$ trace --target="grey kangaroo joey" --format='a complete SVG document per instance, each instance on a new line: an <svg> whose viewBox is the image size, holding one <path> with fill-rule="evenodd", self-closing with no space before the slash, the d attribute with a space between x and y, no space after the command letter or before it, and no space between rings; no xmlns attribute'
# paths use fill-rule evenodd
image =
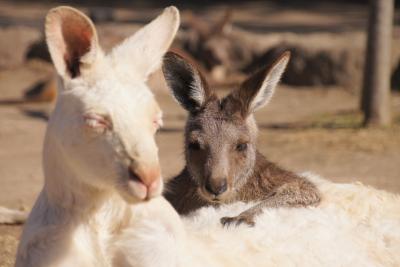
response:
<svg viewBox="0 0 400 267"><path fill-rule="evenodd" d="M254 112L267 104L270 100L290 58L290 52L285 52L281 55L270 65L256 72L246 80L236 89L223 98L219 98L209 86L203 76L195 66L176 53L168 52L164 58L162 69L168 85L174 97L183 108L188 112L188 116L185 128L185 153L186 165L179 175L171 179L166 186L165 196L179 213L183 215L205 206L213 206L240 201L258 203L234 217L223 217L220 222L224 225L238 225L243 223L253 226L255 217L262 212L263 208L316 206L320 201L320 194L316 186L305 178L286 170L267 160L256 148L257 134L258 130L254 117Z"/></svg>

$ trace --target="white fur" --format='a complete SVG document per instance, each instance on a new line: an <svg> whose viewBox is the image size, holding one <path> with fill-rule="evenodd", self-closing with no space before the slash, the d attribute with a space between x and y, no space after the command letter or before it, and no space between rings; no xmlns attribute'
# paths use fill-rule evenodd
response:
<svg viewBox="0 0 400 267"><path fill-rule="evenodd" d="M203 208L183 219L183 226L172 209L164 207L166 203L153 203L160 206L141 220L134 230L125 236L125 248L133 247L125 257L135 262L135 266L280 266L400 266L400 196L392 194L359 184L335 184L311 174L306 174L308 178L317 184L324 198L318 208L291 208L265 209L263 214L258 217L254 228L244 226L223 228L220 223L220 218L224 216L234 216L253 204L238 203L217 208ZM173 236L165 230L172 224L176 230L171 232L179 232L179 236ZM186 230L186 235L179 231L182 226ZM171 215L160 218L160 213Z"/></svg>
<svg viewBox="0 0 400 267"><path fill-rule="evenodd" d="M27 212L17 210L9 209L4 207L0 207L0 224L15 224L22 223L26 220L27 216Z"/></svg>
<svg viewBox="0 0 400 267"><path fill-rule="evenodd" d="M45 177L45 184L33 208L25 226L18 249L16 263L16 267L27 266L37 267L46 266L118 266L120 252L116 248L121 236L134 220L131 204L141 202L145 198L160 195L162 187L158 158L158 150L153 136L160 121L160 110L154 97L145 83L147 76L159 66L163 55L170 45L179 25L179 14L177 9L173 7L166 8L161 15L107 55L103 53L97 41L97 34L91 21L82 13L70 7L61 7L50 10L46 19L46 35L50 53L60 78L60 92L53 112L49 121L44 144L43 165ZM73 76L65 56L68 49L77 50L79 57L79 71ZM137 174L141 182L131 178L129 170ZM89 51L86 42L85 36L91 36ZM74 46L68 46L68 37L73 40ZM147 188L144 182L149 182ZM82 55L82 51L88 52Z"/></svg>
<svg viewBox="0 0 400 267"><path fill-rule="evenodd" d="M133 75L145 79L161 65L160 60L171 44L179 26L179 18L176 14L178 9L170 7L172 8L166 8L163 14L140 30L131 37L127 39L121 44L113 50L110 56L114 63L113 67L118 69L117 71L126 75ZM133 67L128 69L129 66Z"/></svg>

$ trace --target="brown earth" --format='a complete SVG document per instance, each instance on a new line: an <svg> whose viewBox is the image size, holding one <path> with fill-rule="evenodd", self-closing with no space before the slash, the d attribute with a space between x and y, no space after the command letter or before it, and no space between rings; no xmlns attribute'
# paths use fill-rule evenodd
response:
<svg viewBox="0 0 400 267"><path fill-rule="evenodd" d="M317 87L312 89L295 87L280 86L270 105L257 113L257 120L260 126L259 149L272 160L287 168L298 172L311 171L334 181L342 182L357 181L393 192L400 192L400 93L394 93L392 100L392 108L394 115L394 124L392 128L371 130L360 128L362 116L357 112L359 97L355 91L350 92L337 87L327 88ZM27 104L19 103L25 91L34 84L52 75L52 70L48 64L35 60L15 65L0 70L0 206L30 209L43 183L41 152L47 118L52 106L46 103ZM330 31L335 28L343 30L361 30L365 19L365 9L351 8L347 13L340 9L333 9L308 11L292 9L284 10L275 9L267 18L255 4L249 4L246 10L239 12L237 23L245 28L257 30L261 28L273 29L277 32L293 28L299 31L304 30L315 32ZM184 163L182 144L183 127L186 114L171 97L166 90L158 88L155 92L164 112L165 126L157 135L163 172L166 179L178 173ZM0 27L6 15L11 22L19 22L37 31L48 6L42 5L12 5L8 3L0 3ZM4 226L0 227L0 267L12 265L16 247L22 226ZM118 18L123 19L130 18L132 12L121 9L117 13ZM102 31L105 36L110 35L115 27L103 24ZM120 30L121 37L136 27L125 24ZM156 11L149 9L137 16L145 19ZM107 47L114 42L112 37L104 41ZM218 92L222 94L228 92L222 89ZM115 38L119 39L119 33L114 33ZM156 82L154 87L160 87L160 83ZM264 10L271 12L267 5ZM209 14L216 14L215 9Z"/></svg>

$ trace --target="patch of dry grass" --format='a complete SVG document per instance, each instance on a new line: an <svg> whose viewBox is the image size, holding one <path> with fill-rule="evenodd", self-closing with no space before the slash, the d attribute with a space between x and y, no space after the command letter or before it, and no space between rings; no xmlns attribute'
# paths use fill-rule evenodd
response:
<svg viewBox="0 0 400 267"><path fill-rule="evenodd" d="M22 226L0 225L0 267L7 267L14 266L14 263L16 250L18 243L18 236L19 236L22 229Z"/></svg>

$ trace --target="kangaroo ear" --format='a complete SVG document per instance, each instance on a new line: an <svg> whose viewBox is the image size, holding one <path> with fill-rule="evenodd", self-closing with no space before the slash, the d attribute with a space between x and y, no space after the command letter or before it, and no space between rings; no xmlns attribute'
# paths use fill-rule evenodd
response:
<svg viewBox="0 0 400 267"><path fill-rule="evenodd" d="M182 57L177 54L169 51L164 57L162 69L168 86L172 92L175 98L184 108L190 112L195 112L202 108L207 101L212 95L205 80L199 71Z"/></svg>
<svg viewBox="0 0 400 267"><path fill-rule="evenodd" d="M235 91L230 95L226 98L232 98L239 102L240 111L243 116L246 116L252 113L258 109L264 106L269 102L273 95L276 87L289 61L290 57L290 52L286 51L276 60L269 66L261 69L255 73L242 83L238 90Z"/></svg>
<svg viewBox="0 0 400 267"><path fill-rule="evenodd" d="M232 21L233 11L231 8L227 8L225 11L223 16L213 25L210 35L220 35L227 32L232 26Z"/></svg>
<svg viewBox="0 0 400 267"><path fill-rule="evenodd" d="M211 28L209 24L204 21L203 19L196 15L191 11L186 11L187 25L188 23L189 28L194 30L200 37L203 41L204 40L209 36L211 32Z"/></svg>
<svg viewBox="0 0 400 267"><path fill-rule="evenodd" d="M62 6L50 10L46 16L45 29L46 39L50 54L58 74L64 78L74 78L80 76L82 68L91 66L95 61L100 50L96 31L90 19L85 15L79 11L70 7Z"/></svg>
<svg viewBox="0 0 400 267"><path fill-rule="evenodd" d="M150 74L159 68L163 56L170 46L177 32L180 22L179 10L173 6L164 9L163 13L151 22L142 28L114 49L111 54L111 59L115 62L114 66L124 66L124 70L128 66L134 64L134 75L138 75L138 78L146 80ZM128 72L133 73L131 68Z"/></svg>

